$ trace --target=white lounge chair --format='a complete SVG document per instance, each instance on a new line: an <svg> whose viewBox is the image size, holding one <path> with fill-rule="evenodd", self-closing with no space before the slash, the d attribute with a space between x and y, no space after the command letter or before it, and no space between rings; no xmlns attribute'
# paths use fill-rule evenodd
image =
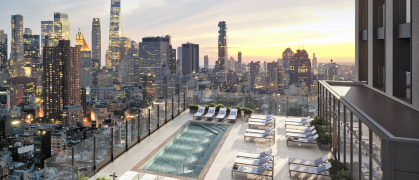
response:
<svg viewBox="0 0 419 180"><path fill-rule="evenodd" d="M300 166L298 165L289 165L289 174L291 177L291 173L292 171L297 172L311 174L320 175L329 176L326 173L328 169L330 169L332 166L330 162L329 162L324 165L317 167Z"/></svg>
<svg viewBox="0 0 419 180"><path fill-rule="evenodd" d="M231 109L230 114L227 118L227 121L232 120L234 120L235 121L237 117L237 114L238 110L236 109Z"/></svg>
<svg viewBox="0 0 419 180"><path fill-rule="evenodd" d="M265 119L270 118L274 116L274 114L270 114L272 115L264 116L254 116L250 118L252 119Z"/></svg>
<svg viewBox="0 0 419 180"><path fill-rule="evenodd" d="M249 122L249 128L252 124L252 126L268 126L272 124L273 122L274 124L274 128L275 126L275 120L269 120L271 121L259 122Z"/></svg>
<svg viewBox="0 0 419 180"><path fill-rule="evenodd" d="M272 154L272 149L267 150L269 151L264 151L260 153L250 153L242 152L238 152L237 157L241 157L248 158L258 159L262 158L267 157L267 156Z"/></svg>
<svg viewBox="0 0 419 180"><path fill-rule="evenodd" d="M271 131L266 132L262 134L258 133L245 133L244 137L244 141L246 137L260 138L269 139L269 140L271 139L275 141L275 130L271 130ZM272 134L272 138L269 138L269 136L271 136Z"/></svg>
<svg viewBox="0 0 419 180"><path fill-rule="evenodd" d="M285 122L285 125L289 125L300 126L304 126L309 125L310 122L314 120L312 119L308 119L308 120L301 122Z"/></svg>
<svg viewBox="0 0 419 180"><path fill-rule="evenodd" d="M247 128L246 133L259 133L263 134L263 133L271 131L274 127L275 126L271 126L271 127L265 130L253 129L248 129Z"/></svg>
<svg viewBox="0 0 419 180"><path fill-rule="evenodd" d="M268 163L268 164L261 166L260 166L257 168L255 168L244 166L233 165L232 172L232 178L234 172L239 172L248 174L252 174L262 176L271 177L273 180L274 169L272 163ZM265 175L265 171L266 173L267 171L271 171L271 175Z"/></svg>
<svg viewBox="0 0 419 180"><path fill-rule="evenodd" d="M272 161L274 165L274 159L272 155L269 156L265 158L257 159L238 158L237 157L234 163L237 164L241 164L253 166L261 166Z"/></svg>
<svg viewBox="0 0 419 180"><path fill-rule="evenodd" d="M206 118L213 118L213 117L215 114L215 107L209 107L208 113L203 117Z"/></svg>
<svg viewBox="0 0 419 180"><path fill-rule="evenodd" d="M320 136L317 134L313 135L315 136L311 136L306 139L302 139L304 138L289 140L287 138L287 146L289 141L303 143L310 143L314 144L312 142L318 138Z"/></svg>
<svg viewBox="0 0 419 180"><path fill-rule="evenodd" d="M249 122L262 122L274 120L276 119L273 117L269 117L271 118L261 119L249 119Z"/></svg>
<svg viewBox="0 0 419 180"><path fill-rule="evenodd" d="M193 119L196 117L202 117L202 115L203 115L205 111L205 107L203 106L199 106L199 108L197 112L197 113L194 114Z"/></svg>
<svg viewBox="0 0 419 180"><path fill-rule="evenodd" d="M311 131L310 131L304 134L300 133L291 133L287 132L286 135L286 136L290 137L303 138L307 138L316 134L318 132L315 130Z"/></svg>
<svg viewBox="0 0 419 180"><path fill-rule="evenodd" d="M300 118L289 118L285 119L285 122L301 122L306 121L311 118L310 117L309 115L308 117Z"/></svg>
<svg viewBox="0 0 419 180"><path fill-rule="evenodd" d="M315 129L315 127L313 126L309 127L308 127L302 130L296 129L286 129L287 134L288 132L293 133L302 133L304 134L311 131Z"/></svg>
<svg viewBox="0 0 419 180"><path fill-rule="evenodd" d="M328 160L328 155L326 155L320 158L318 158L314 160L308 160L293 158L289 158L289 164L294 164L310 166L318 166L324 163Z"/></svg>
<svg viewBox="0 0 419 180"><path fill-rule="evenodd" d="M227 108L220 108L219 113L216 117L216 121L218 119L222 119L222 121L223 121L225 117L227 112Z"/></svg>

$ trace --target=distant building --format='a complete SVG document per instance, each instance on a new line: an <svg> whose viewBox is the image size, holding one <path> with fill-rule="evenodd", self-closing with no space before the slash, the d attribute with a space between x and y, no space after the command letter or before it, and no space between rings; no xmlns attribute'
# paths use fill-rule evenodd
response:
<svg viewBox="0 0 419 180"><path fill-rule="evenodd" d="M218 41L218 59L216 62L215 67L215 71L220 71L225 72L229 69L227 64L228 58L227 36L227 26L225 21L220 21L218 24L219 29L218 34L219 32Z"/></svg>
<svg viewBox="0 0 419 180"><path fill-rule="evenodd" d="M303 50L298 49L294 56L289 63L289 68L290 80L289 84L299 82L300 79L303 79L307 86L311 86L312 82L311 65L310 59L309 59L307 51L303 49Z"/></svg>
<svg viewBox="0 0 419 180"><path fill-rule="evenodd" d="M76 106L81 104L80 90L81 88L81 72L80 49L75 47L70 47L70 40L61 40L57 47L45 47L43 55L44 62L43 65L44 70L43 79L44 85L43 83L44 105L44 117L47 121L60 119L61 112L64 106Z"/></svg>
<svg viewBox="0 0 419 180"><path fill-rule="evenodd" d="M228 89L233 89L235 83L236 84L237 82L237 77L236 72L235 72L232 70L231 69L227 75L227 79L226 86Z"/></svg>
<svg viewBox="0 0 419 180"><path fill-rule="evenodd" d="M101 31L100 22L99 18L93 18L92 27L92 59L98 59L100 63L101 61ZM100 67L100 64L99 65Z"/></svg>
<svg viewBox="0 0 419 180"><path fill-rule="evenodd" d="M10 90L10 105L13 106L19 105L24 100L22 99L24 95L29 96L27 95L36 96L37 92L37 79L35 78L24 78L20 77L18 78L12 78L8 79L9 86Z"/></svg>
<svg viewBox="0 0 419 180"><path fill-rule="evenodd" d="M41 21L41 50L45 47L50 47L54 46L54 42L55 41L49 40L54 38L54 21Z"/></svg>
<svg viewBox="0 0 419 180"><path fill-rule="evenodd" d="M138 75L139 75L138 71L134 71L139 68L139 59L138 52L139 50L133 46L132 46L122 60L120 65L119 74L119 79L122 84L126 86L133 85L137 83L139 83Z"/></svg>
<svg viewBox="0 0 419 180"><path fill-rule="evenodd" d="M171 45L169 45L169 51L168 62L167 60L169 68L171 74L176 74L176 49L171 47L173 46Z"/></svg>
<svg viewBox="0 0 419 180"><path fill-rule="evenodd" d="M238 53L238 62L237 71L238 73L242 73L243 69L242 71L242 65L241 67L242 63L242 53L240 50Z"/></svg>
<svg viewBox="0 0 419 180"><path fill-rule="evenodd" d="M109 46L107 54L106 64L106 68L109 69L118 69L118 66L117 66L115 61L117 61L121 59L120 54L118 54L119 50L119 40L118 38L123 36L122 26L121 9L121 4L120 0L111 0L110 15L109 37Z"/></svg>
<svg viewBox="0 0 419 180"><path fill-rule="evenodd" d="M93 65L92 61L90 48L88 46L86 42L86 41L81 33L80 28L79 31L77 35L76 36L76 48L80 48L81 64L81 87L93 87L93 69L92 65Z"/></svg>
<svg viewBox="0 0 419 180"><path fill-rule="evenodd" d="M256 77L260 75L260 61L254 62L252 60L250 64L249 62L250 72L250 80L251 84L254 84L255 82Z"/></svg>
<svg viewBox="0 0 419 180"><path fill-rule="evenodd" d="M94 87L97 87L98 83L98 74L100 71L100 67L101 63L99 59L92 59L92 71L93 83Z"/></svg>
<svg viewBox="0 0 419 180"><path fill-rule="evenodd" d="M205 69L209 69L209 62L208 55L205 55L204 58L204 67Z"/></svg>
<svg viewBox="0 0 419 180"><path fill-rule="evenodd" d="M318 74L317 63L317 56L316 58L315 53L313 53L312 64L312 71L314 75L317 75Z"/></svg>
<svg viewBox="0 0 419 180"><path fill-rule="evenodd" d="M8 54L7 34L4 33L4 30L0 30L0 71L6 70L8 66L7 65L8 56L7 52Z"/></svg>
<svg viewBox="0 0 419 180"><path fill-rule="evenodd" d="M48 131L44 129L39 129L37 134L38 135L34 137L34 166L42 168L44 165L44 161L50 157L51 157L51 131Z"/></svg>
<svg viewBox="0 0 419 180"><path fill-rule="evenodd" d="M169 51L171 39L169 35L167 35L163 37L156 36L158 37L148 37L142 38L142 42L139 43L139 53L140 63L139 70L138 68L140 80L145 76L150 73L153 74L158 74L160 71L161 66L162 68L162 63L167 61L169 57Z"/></svg>
<svg viewBox="0 0 419 180"><path fill-rule="evenodd" d="M23 27L23 16L19 14L17 15L12 15L11 23L12 25L12 29L11 38L12 36L11 47L10 68L11 77L23 77L25 76L24 63L25 62L24 58Z"/></svg>
<svg viewBox="0 0 419 180"><path fill-rule="evenodd" d="M189 43L183 44L182 45L182 73L183 75L187 75L200 72L199 71L199 46L198 44L194 44L187 42Z"/></svg>
<svg viewBox="0 0 419 180"><path fill-rule="evenodd" d="M70 24L68 18L68 14L66 13L55 12L54 15L54 46L57 46L60 40L70 40Z"/></svg>
<svg viewBox="0 0 419 180"><path fill-rule="evenodd" d="M157 101L157 96L153 95L156 93L156 88L155 77L156 76L149 74L143 78L143 107L147 107L151 105L156 99Z"/></svg>
<svg viewBox="0 0 419 180"><path fill-rule="evenodd" d="M25 34L23 34L24 46L24 53L25 63L24 61L25 69L25 76L30 78L32 70L41 70L40 57L40 39L39 35L33 35L31 30L29 28L25 28Z"/></svg>
<svg viewBox="0 0 419 180"><path fill-rule="evenodd" d="M282 57L284 66L284 70L286 74L289 74L290 68L290 63L292 60L294 56L294 52L289 48L288 48L283 52Z"/></svg>
<svg viewBox="0 0 419 180"><path fill-rule="evenodd" d="M331 62L327 64L326 75L326 80L330 80L333 81L337 80L338 71L337 64L331 60Z"/></svg>

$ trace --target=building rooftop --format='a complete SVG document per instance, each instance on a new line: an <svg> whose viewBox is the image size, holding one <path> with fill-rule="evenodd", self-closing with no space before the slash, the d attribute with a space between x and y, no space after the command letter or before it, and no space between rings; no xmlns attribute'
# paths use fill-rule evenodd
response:
<svg viewBox="0 0 419 180"><path fill-rule="evenodd" d="M320 150L317 145L305 145L299 146L294 144L287 146L285 135L284 121L286 117L282 116L276 116L277 121L276 132L276 141L275 143L264 140L252 139L246 138L246 141L243 140L244 134L249 125L238 118L232 128L207 172L203 179L208 180L221 179L225 180L234 179L260 179L260 177L255 177L241 173L236 173L231 178L231 171L234 161L237 156L237 152L259 153L272 148L275 157L274 180L293 179L330 179L327 177L322 177L314 175L293 173L290 178L288 168L288 158L298 158L312 160L326 155L330 151L324 150ZM118 177L128 171L135 171L140 172L140 179L144 174L138 168L141 164L140 162L149 158L148 156L151 154L163 143L188 121L193 119L193 115L187 110L140 142L98 171L100 172L90 179L95 179L100 176L109 177L114 171ZM159 175L159 172L154 174L159 176L159 180L166 176ZM181 178L184 179L192 179L190 178Z"/></svg>
<svg viewBox="0 0 419 180"><path fill-rule="evenodd" d="M419 135L418 131L419 123L418 119L419 117L419 112L398 102L383 95L362 85L351 84L345 85L336 85L332 83L330 85L333 90L341 96L346 101L357 107L364 113L371 118L383 128L394 136L396 137L411 138L419 139Z"/></svg>

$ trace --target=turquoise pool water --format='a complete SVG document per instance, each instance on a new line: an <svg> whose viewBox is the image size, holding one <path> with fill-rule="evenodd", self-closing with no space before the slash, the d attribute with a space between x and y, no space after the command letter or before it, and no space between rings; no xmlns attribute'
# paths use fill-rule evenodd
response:
<svg viewBox="0 0 419 180"><path fill-rule="evenodd" d="M192 122L187 126L178 134L156 154L145 164L140 169L157 172L193 178L197 178L220 141L227 129L228 125Z"/></svg>

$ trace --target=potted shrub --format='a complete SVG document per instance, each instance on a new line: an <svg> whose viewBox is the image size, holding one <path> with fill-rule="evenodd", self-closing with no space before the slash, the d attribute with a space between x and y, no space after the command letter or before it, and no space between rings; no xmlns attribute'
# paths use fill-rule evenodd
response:
<svg viewBox="0 0 419 180"><path fill-rule="evenodd" d="M330 173L332 180L352 180L352 178L350 176L350 172L346 170L343 169L343 163L334 159L329 159L330 164L331 162L332 168L330 169Z"/></svg>
<svg viewBox="0 0 419 180"><path fill-rule="evenodd" d="M198 110L199 106L197 105L188 105L189 110L190 108L190 113L196 113Z"/></svg>
<svg viewBox="0 0 419 180"><path fill-rule="evenodd" d="M338 171L335 175L332 176L332 180L353 180L350 175L350 172L346 170L342 170Z"/></svg>

